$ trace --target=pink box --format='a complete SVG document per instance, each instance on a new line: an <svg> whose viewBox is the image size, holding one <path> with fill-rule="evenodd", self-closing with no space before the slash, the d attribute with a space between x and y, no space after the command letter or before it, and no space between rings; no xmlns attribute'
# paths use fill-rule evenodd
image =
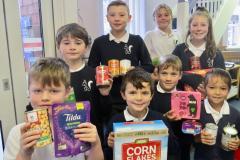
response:
<svg viewBox="0 0 240 160"><path fill-rule="evenodd" d="M200 118L201 104L201 93L197 92L181 91L176 91L171 94L171 109L175 111L181 118L188 119L198 119Z"/></svg>

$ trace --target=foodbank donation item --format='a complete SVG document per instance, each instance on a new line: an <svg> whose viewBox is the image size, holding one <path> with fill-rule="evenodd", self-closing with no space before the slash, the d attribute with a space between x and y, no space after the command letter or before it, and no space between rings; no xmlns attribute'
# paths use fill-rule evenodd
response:
<svg viewBox="0 0 240 160"><path fill-rule="evenodd" d="M27 122L30 122L30 130L40 130L42 131L40 137L37 141L36 145L34 146L38 147L42 147L51 143L52 143L52 136L49 121L48 113L48 109L43 108L41 109L37 109L30 111L26 112L26 118Z"/></svg>
<svg viewBox="0 0 240 160"><path fill-rule="evenodd" d="M186 134L191 134L196 135L201 133L202 127L201 123L197 122L194 120L187 120L183 122L182 125L182 132Z"/></svg>
<svg viewBox="0 0 240 160"><path fill-rule="evenodd" d="M162 120L157 120L155 121L132 122L115 123L113 124L114 138L115 138L114 143L114 159L117 160L122 160L149 159L153 160L156 159L167 159L168 141L168 129Z"/></svg>
<svg viewBox="0 0 240 160"><path fill-rule="evenodd" d="M86 142L79 141L78 139L74 138L74 134L73 129L75 129L79 124L90 121L90 103L87 101L81 101L83 102L54 104L52 107L53 124L54 136L54 140L55 156L58 157L62 157L73 156L86 151L90 149L91 146L90 143Z"/></svg>
<svg viewBox="0 0 240 160"><path fill-rule="evenodd" d="M174 91L171 95L171 109L175 111L181 118L188 119L198 119L200 118L201 100L201 94L198 92L180 91Z"/></svg>

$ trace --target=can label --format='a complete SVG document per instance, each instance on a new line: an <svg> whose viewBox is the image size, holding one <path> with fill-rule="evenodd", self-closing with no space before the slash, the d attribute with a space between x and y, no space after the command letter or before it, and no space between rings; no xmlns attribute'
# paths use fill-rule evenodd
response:
<svg viewBox="0 0 240 160"><path fill-rule="evenodd" d="M108 66L100 65L102 66L97 66L96 69L96 85L100 86L101 85L108 85L109 83L109 70Z"/></svg>
<svg viewBox="0 0 240 160"><path fill-rule="evenodd" d="M39 139L37 140L36 147L42 147L51 143L52 143L52 137L51 132L48 115L48 110L46 109L37 109L32 111L26 112L26 116L27 122L30 122L30 129L33 130L40 130L42 131Z"/></svg>
<svg viewBox="0 0 240 160"><path fill-rule="evenodd" d="M196 70L201 69L200 60L200 58L196 56L194 56L190 58L191 71L192 70Z"/></svg>
<svg viewBox="0 0 240 160"><path fill-rule="evenodd" d="M120 74L126 74L126 72L130 69L131 65L131 61L127 59L124 59L120 61Z"/></svg>
<svg viewBox="0 0 240 160"><path fill-rule="evenodd" d="M224 150L229 151L228 146L228 141L232 139L237 138L238 131L233 127L229 126L227 126L223 128L222 139L221 138L222 147Z"/></svg>
<svg viewBox="0 0 240 160"><path fill-rule="evenodd" d="M119 69L120 71L119 66L119 60L113 59L111 60L109 60L108 63L109 71L113 77L120 75L119 74Z"/></svg>

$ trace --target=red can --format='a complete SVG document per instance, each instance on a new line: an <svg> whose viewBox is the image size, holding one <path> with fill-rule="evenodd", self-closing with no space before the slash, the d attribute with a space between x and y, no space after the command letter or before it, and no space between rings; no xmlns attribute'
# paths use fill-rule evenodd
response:
<svg viewBox="0 0 240 160"><path fill-rule="evenodd" d="M108 66L100 65L102 66L97 66L96 69L96 85L99 86L109 85L109 70Z"/></svg>

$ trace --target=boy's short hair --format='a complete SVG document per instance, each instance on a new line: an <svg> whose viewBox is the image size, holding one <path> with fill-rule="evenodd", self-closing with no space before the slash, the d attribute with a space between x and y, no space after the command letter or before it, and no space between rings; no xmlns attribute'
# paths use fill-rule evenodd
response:
<svg viewBox="0 0 240 160"><path fill-rule="evenodd" d="M173 16L172 11L171 9L168 5L164 4L161 4L157 5L153 11L153 17L154 19L158 11L160 11L160 9L165 9L170 16L172 20Z"/></svg>
<svg viewBox="0 0 240 160"><path fill-rule="evenodd" d="M160 57L159 60L160 64L157 66L158 70L158 72L159 72L170 67L171 67L176 70L180 72L181 74L182 70L182 63L180 59L178 59L180 58L174 55L170 54L169 55L165 55Z"/></svg>
<svg viewBox="0 0 240 160"><path fill-rule="evenodd" d="M91 43L91 39L89 35L88 34L88 33L84 27L83 29L83 27L76 23L69 23L71 24L67 24L62 26L58 29L56 36L56 39L57 47L59 47L62 39L65 37L69 37L67 36L78 38L83 40L86 46L89 46Z"/></svg>
<svg viewBox="0 0 240 160"><path fill-rule="evenodd" d="M107 9L108 12L110 10L108 9L112 6L123 6L127 8L128 14L130 14L129 6L123 1L121 0L115 0L113 1L112 1L108 4Z"/></svg>
<svg viewBox="0 0 240 160"><path fill-rule="evenodd" d="M205 88L208 83L210 78L214 77L218 77L222 79L224 83L225 82L227 85L230 92L231 86L231 77L229 73L230 72L228 72L223 69L219 68L216 68L212 69L212 71L209 71L206 75L204 81Z"/></svg>
<svg viewBox="0 0 240 160"><path fill-rule="evenodd" d="M141 84L144 82L148 83L150 87L151 93L152 95L154 91L154 82L151 77L151 76L152 75L141 68L137 67L127 72L125 76L123 78L121 86L121 92L124 93L126 89L127 83L131 83L132 85L138 89L142 89L144 86Z"/></svg>
<svg viewBox="0 0 240 160"><path fill-rule="evenodd" d="M70 87L70 71L68 66L62 59L58 58L53 58L47 57L49 58L41 58L36 61L31 68L28 75L28 82L29 86L32 80L40 82L40 83L44 86L42 87L55 85L56 86L60 86L61 83L63 83L66 88Z"/></svg>

